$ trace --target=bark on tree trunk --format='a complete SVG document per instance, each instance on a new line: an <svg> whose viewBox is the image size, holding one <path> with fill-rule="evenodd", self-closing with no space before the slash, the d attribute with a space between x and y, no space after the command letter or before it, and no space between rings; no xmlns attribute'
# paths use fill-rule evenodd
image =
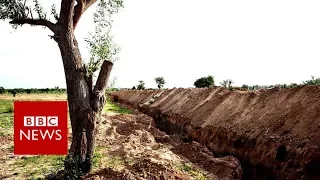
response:
<svg viewBox="0 0 320 180"><path fill-rule="evenodd" d="M95 139L95 131L96 123L99 118L101 110L104 105L105 101L103 101L105 91L105 87L95 89L92 92L92 82L85 77L85 72L77 42L73 34L65 32L66 33L61 33L58 43L63 61L67 88L69 111L72 129L72 143L65 161L65 179L78 179L81 174L89 172L92 166L92 160L94 151ZM106 73L98 76L101 80L96 83L97 84L103 84L100 81L104 80L106 84L113 64L110 62L104 61L101 72Z"/></svg>

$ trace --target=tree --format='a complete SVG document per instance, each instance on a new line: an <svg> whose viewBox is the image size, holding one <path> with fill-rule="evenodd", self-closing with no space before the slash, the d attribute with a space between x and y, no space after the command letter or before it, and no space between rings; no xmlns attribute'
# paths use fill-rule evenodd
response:
<svg viewBox="0 0 320 180"><path fill-rule="evenodd" d="M245 84L244 85L243 83L242 88L247 89L249 89L249 86Z"/></svg>
<svg viewBox="0 0 320 180"><path fill-rule="evenodd" d="M222 86L229 89L232 88L232 84L235 83L230 79L226 79L228 80L224 80L221 82L220 83Z"/></svg>
<svg viewBox="0 0 320 180"><path fill-rule="evenodd" d="M144 90L145 88L145 83L141 80L140 79L138 86L137 84L137 89L140 90Z"/></svg>
<svg viewBox="0 0 320 180"><path fill-rule="evenodd" d="M316 78L313 76L312 75L310 80L308 80L304 81L303 84L308 85L320 85L320 78Z"/></svg>
<svg viewBox="0 0 320 180"><path fill-rule="evenodd" d="M210 87L214 86L214 80L213 76L210 76L210 75L206 77L202 77L198 79L194 82L195 87L198 88Z"/></svg>
<svg viewBox="0 0 320 180"><path fill-rule="evenodd" d="M14 98L16 96L17 92L15 89L10 89L12 90L7 91L13 95Z"/></svg>
<svg viewBox="0 0 320 180"><path fill-rule="evenodd" d="M111 51L110 41L103 42L110 37L104 38L100 34L106 34L97 28L95 32L88 42L92 50L91 53L92 58L88 65L85 65L82 58L78 47L78 43L74 33L81 16L98 0L61 0L60 10L59 13L53 4L51 12L54 18L49 18L44 10L38 0L29 1L23 0L2 0L0 3L0 20L9 20L13 28L28 24L34 26L41 26L49 29L53 34L49 36L56 42L60 50L63 63L66 80L69 110L72 129L72 143L65 161L64 179L77 179L81 174L89 172L92 166L92 161L94 149L94 135L96 122L105 103L105 99L104 95L110 72L113 66L113 62L108 59L116 51ZM94 16L96 24L102 19L107 20L123 6L123 0L100 0L98 5L97 12ZM92 81L93 73L101 67L100 72L94 87ZM101 25L111 28L111 22L102 21Z"/></svg>
<svg viewBox="0 0 320 180"><path fill-rule="evenodd" d="M164 77L156 77L155 80L157 84L157 87L160 89L163 87L166 82L165 81Z"/></svg>
<svg viewBox="0 0 320 180"><path fill-rule="evenodd" d="M2 94L6 93L6 89L4 87L0 87L0 94Z"/></svg>
<svg viewBox="0 0 320 180"><path fill-rule="evenodd" d="M25 90L27 94L31 94L32 89L31 91L31 89L27 89Z"/></svg>

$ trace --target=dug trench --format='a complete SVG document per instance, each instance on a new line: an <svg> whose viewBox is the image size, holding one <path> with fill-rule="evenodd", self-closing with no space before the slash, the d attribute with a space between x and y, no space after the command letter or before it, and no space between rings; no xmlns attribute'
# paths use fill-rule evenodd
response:
<svg viewBox="0 0 320 180"><path fill-rule="evenodd" d="M152 117L157 127L168 134L177 134L182 139L188 142L196 141L205 146L217 157L235 157L241 162L242 174L242 179L320 179L320 151L319 147L320 141L320 86L300 86L292 89L275 89L255 91L248 91L230 90L223 88L185 89L181 88L165 90L127 90L110 93L113 101L138 110Z"/></svg>

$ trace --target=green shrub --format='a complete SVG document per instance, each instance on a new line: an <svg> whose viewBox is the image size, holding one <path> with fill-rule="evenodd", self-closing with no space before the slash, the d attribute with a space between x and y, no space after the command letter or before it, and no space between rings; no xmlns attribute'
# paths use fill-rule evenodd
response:
<svg viewBox="0 0 320 180"><path fill-rule="evenodd" d="M241 87L245 89L249 89L249 86L245 84L244 83Z"/></svg>
<svg viewBox="0 0 320 180"><path fill-rule="evenodd" d="M15 89L11 89L10 91L9 89L9 94L10 92L13 96L14 98L16 96L17 92Z"/></svg>
<svg viewBox="0 0 320 180"><path fill-rule="evenodd" d="M194 86L197 88L202 88L209 87L207 88L214 86L214 80L213 76L210 76L210 75L206 77L202 77L198 79L194 82Z"/></svg>
<svg viewBox="0 0 320 180"><path fill-rule="evenodd" d="M320 78L316 78L313 76L312 75L310 80L308 80L304 81L303 84L308 85L320 85Z"/></svg>
<svg viewBox="0 0 320 180"><path fill-rule="evenodd" d="M144 90L145 88L145 83L141 80L140 79L138 86L137 84L137 89L140 90Z"/></svg>
<svg viewBox="0 0 320 180"><path fill-rule="evenodd" d="M0 94L2 94L6 93L6 89L4 87L0 87Z"/></svg>

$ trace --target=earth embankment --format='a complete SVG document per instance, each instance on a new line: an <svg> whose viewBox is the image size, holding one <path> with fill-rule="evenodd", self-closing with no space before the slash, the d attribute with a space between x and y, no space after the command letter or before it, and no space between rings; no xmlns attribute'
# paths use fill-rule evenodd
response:
<svg viewBox="0 0 320 180"><path fill-rule="evenodd" d="M172 133L179 134L183 139L196 141L204 145L217 156L233 155L241 161L244 179L320 179L320 86L303 86L290 89L274 89L258 91L246 91L230 90L223 88L187 89L151 90L132 90L120 91L112 93L113 100L141 111L153 117L159 129Z"/></svg>

